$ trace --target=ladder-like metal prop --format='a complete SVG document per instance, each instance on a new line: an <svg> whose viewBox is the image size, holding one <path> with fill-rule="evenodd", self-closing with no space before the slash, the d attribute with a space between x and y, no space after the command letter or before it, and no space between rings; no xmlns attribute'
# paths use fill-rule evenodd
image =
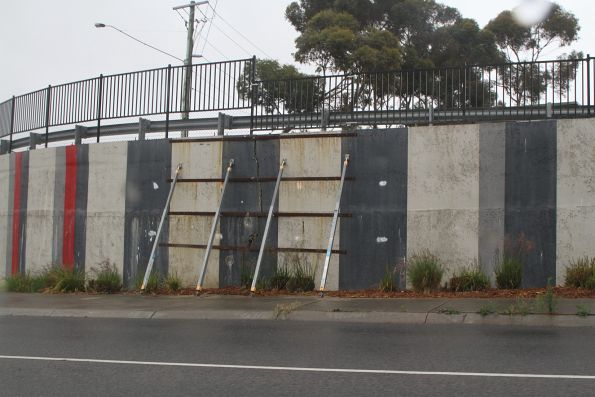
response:
<svg viewBox="0 0 595 397"><path fill-rule="evenodd" d="M268 232L270 225L271 220L273 216L274 207L276 200L281 179L286 162L284 158L281 163L273 194L273 196L269 210L266 224L263 236L255 270L251 287L251 292L255 292L261 263L266 243Z"/></svg>
<svg viewBox="0 0 595 397"><path fill-rule="evenodd" d="M158 246L161 233L163 225L169 209L171 199L178 179L179 173L182 168L182 164L178 164L173 181L171 185L164 210L162 214L150 256L148 264L146 270L141 288L141 292L144 291L147 285L150 274L151 274L154 263L155 258L156 250Z"/></svg>
<svg viewBox="0 0 595 397"><path fill-rule="evenodd" d="M344 159L340 183L338 196L336 204L333 215L330 232L329 241L327 249L326 254L322 276L321 280L320 289L321 294L324 292L332 251L336 229L339 213L340 205L344 183L347 167L349 163L350 155L346 154Z"/></svg>
<svg viewBox="0 0 595 397"><path fill-rule="evenodd" d="M196 287L196 291L201 291L205 276L208 262L213 243L214 238L216 231L217 225L220 217L221 209L226 188L232 169L234 165L234 159L231 159L227 168L226 175L224 181L220 200L219 205L215 214L212 225L202 266L201 270Z"/></svg>

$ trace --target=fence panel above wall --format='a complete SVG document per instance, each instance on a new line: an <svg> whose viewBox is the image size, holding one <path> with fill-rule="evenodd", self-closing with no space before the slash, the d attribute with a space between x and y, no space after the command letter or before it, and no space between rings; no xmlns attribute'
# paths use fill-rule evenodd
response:
<svg viewBox="0 0 595 397"><path fill-rule="evenodd" d="M170 114L181 114L185 121L191 113L232 111L250 109L250 114L228 123L233 128L245 128L248 124L251 130L281 130L338 127L354 124L373 127L417 124L580 117L589 117L595 114L593 93L595 81L593 58L586 58L480 66L472 65L426 69L309 77L293 79L255 81L256 58L249 59L162 68L100 77L47 88L19 96L0 104L0 136L42 129L49 133L49 127L97 122L97 136L100 137L101 119L119 119L166 114L165 132L169 129ZM221 129L221 122L212 117L185 124L181 128L188 129L200 124L200 129ZM27 144L22 137L10 147L21 147Z"/></svg>

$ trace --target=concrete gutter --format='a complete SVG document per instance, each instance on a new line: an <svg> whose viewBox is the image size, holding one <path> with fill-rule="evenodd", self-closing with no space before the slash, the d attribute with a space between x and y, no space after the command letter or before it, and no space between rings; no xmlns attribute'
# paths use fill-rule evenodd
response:
<svg viewBox="0 0 595 397"><path fill-rule="evenodd" d="M296 297L273 297L217 296L194 297L182 296L177 297L61 295L27 294L1 294L0 299L0 316L5 318L25 316L63 318L94 318L172 320L258 320L377 323L394 324L438 324L573 327L595 327L595 315L577 316L577 305L595 313L595 299L562 299L558 301L558 314L531 314L523 315L491 314L483 316L477 312L489 305L497 313L510 305L511 299L372 299Z"/></svg>

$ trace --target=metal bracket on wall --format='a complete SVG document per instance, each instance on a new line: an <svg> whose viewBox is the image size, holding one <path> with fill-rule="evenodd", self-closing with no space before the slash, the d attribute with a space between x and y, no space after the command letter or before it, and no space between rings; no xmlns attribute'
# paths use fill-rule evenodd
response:
<svg viewBox="0 0 595 397"><path fill-rule="evenodd" d="M202 266L196 288L196 291L200 291L203 285L209 258L212 249L214 237L221 212L221 208L223 201L225 192L234 163L234 159L231 159L228 165L224 181L220 200L219 205L213 219L212 225Z"/></svg>
<svg viewBox="0 0 595 397"><path fill-rule="evenodd" d="M330 231L328 247L327 248L323 270L321 279L320 290L321 294L324 292L332 251L336 229L339 213L340 205L342 194L346 173L347 168L350 159L350 155L346 154L343 164L338 196L333 214Z"/></svg>
<svg viewBox="0 0 595 397"><path fill-rule="evenodd" d="M151 274L154 263L155 258L156 250L159 244L159 240L162 230L165 219L169 211L169 207L178 178L180 171L182 168L182 164L178 164L173 181L171 185L170 189L165 206L160 221L152 249L147 267L145 273L143 281L141 288L141 292L144 292L146 288L150 274Z"/></svg>
<svg viewBox="0 0 595 397"><path fill-rule="evenodd" d="M269 229L271 221L273 214L274 208L278 193L280 182L286 162L284 158L280 165L279 171L276 182L271 203L268 214L265 228L258 257L251 287L251 292L255 292L261 263L264 252L265 247Z"/></svg>

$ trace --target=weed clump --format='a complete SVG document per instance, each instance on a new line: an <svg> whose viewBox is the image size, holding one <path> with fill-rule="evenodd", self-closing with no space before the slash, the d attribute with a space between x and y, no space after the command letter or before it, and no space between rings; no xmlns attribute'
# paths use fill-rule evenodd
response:
<svg viewBox="0 0 595 397"><path fill-rule="evenodd" d="M46 281L43 275L31 275L30 271L25 273L18 273L12 276L6 278L6 288L8 292L15 292L26 293L39 292L46 288Z"/></svg>
<svg viewBox="0 0 595 397"><path fill-rule="evenodd" d="M424 251L414 255L409 259L408 268L408 277L415 291L426 293L439 288L444 271L438 257L432 254L428 251Z"/></svg>
<svg viewBox="0 0 595 397"><path fill-rule="evenodd" d="M523 268L527 262L529 253L534 249L534 244L522 233L515 239L507 238L504 242L504 252L495 270L497 287L501 289L517 289L521 287L522 281Z"/></svg>
<svg viewBox="0 0 595 397"><path fill-rule="evenodd" d="M450 289L456 292L469 291L483 291L490 287L490 281L487 275L481 270L480 266L476 266L476 267L465 269L459 273L454 275L449 281Z"/></svg>
<svg viewBox="0 0 595 397"><path fill-rule="evenodd" d="M315 279L315 270L306 258L298 254L286 257L287 263L283 266L289 269L290 276L286 285L286 289L291 292L305 292L314 290L315 286L314 277Z"/></svg>
<svg viewBox="0 0 595 397"><path fill-rule="evenodd" d="M575 259L570 262L566 269L565 280L565 287L580 288L595 289L595 258L584 257L584 258Z"/></svg>
<svg viewBox="0 0 595 397"><path fill-rule="evenodd" d="M84 272L67 268L62 266L52 266L44 271L45 275L47 288L54 292L76 292L85 291L86 278Z"/></svg>
<svg viewBox="0 0 595 397"><path fill-rule="evenodd" d="M182 282L177 273L178 272L170 272L164 281L165 289L170 293L174 293L178 292L181 288L182 284Z"/></svg>
<svg viewBox="0 0 595 397"><path fill-rule="evenodd" d="M95 277L88 280L88 288L97 292L109 294L119 292L122 288L122 279L117 269L115 264L111 264L107 261L103 261L95 268L91 269L91 272Z"/></svg>
<svg viewBox="0 0 595 397"><path fill-rule="evenodd" d="M396 281L395 276L395 272L393 271L388 267L386 267L385 272L379 284L379 287L380 291L385 292L392 292L398 290L397 282Z"/></svg>

